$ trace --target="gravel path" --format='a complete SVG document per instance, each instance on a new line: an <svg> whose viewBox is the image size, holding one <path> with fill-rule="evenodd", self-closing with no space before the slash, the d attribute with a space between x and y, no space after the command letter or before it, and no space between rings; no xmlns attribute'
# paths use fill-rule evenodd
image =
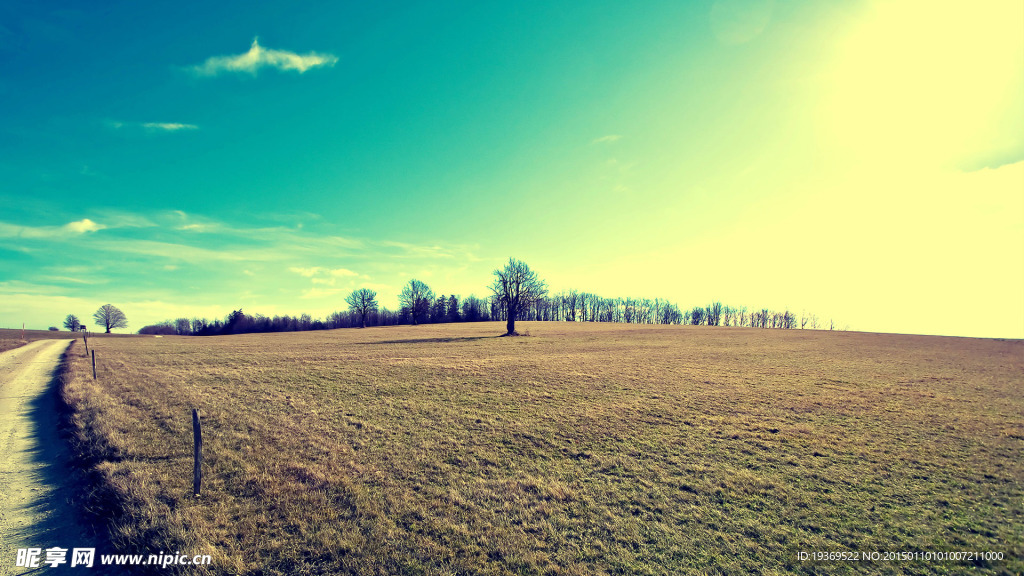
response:
<svg viewBox="0 0 1024 576"><path fill-rule="evenodd" d="M93 547L97 545L78 524L68 501L71 488L68 484L67 450L58 433L55 374L61 357L72 340L40 340L0 354L0 576L28 573L30 569L15 566L18 548L40 548L44 550L53 546L69 549L67 559L70 564L72 547ZM41 562L42 569L30 573L47 574L59 572L96 574L93 570L82 567L55 570Z"/></svg>

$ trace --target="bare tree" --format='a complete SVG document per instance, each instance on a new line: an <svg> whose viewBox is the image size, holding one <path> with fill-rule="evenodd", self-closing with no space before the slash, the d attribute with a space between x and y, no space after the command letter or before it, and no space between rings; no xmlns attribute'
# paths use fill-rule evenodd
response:
<svg viewBox="0 0 1024 576"><path fill-rule="evenodd" d="M568 321L576 321L577 313L577 308L579 300L579 294L576 290L572 290L563 296L564 305L566 312L565 319Z"/></svg>
<svg viewBox="0 0 1024 576"><path fill-rule="evenodd" d="M125 328L128 326L126 317L123 312L116 307L110 304L105 304L94 313L93 317L97 323L105 328L106 333L110 333L113 328Z"/></svg>
<svg viewBox="0 0 1024 576"><path fill-rule="evenodd" d="M499 301L507 316L507 335L515 335L515 321L520 312L527 309L537 300L547 293L546 283L538 278L536 272L532 271L524 262L510 258L504 269L494 271L495 278L491 286L495 299Z"/></svg>
<svg viewBox="0 0 1024 576"><path fill-rule="evenodd" d="M706 310L707 316L707 324L711 326L720 326L723 311L723 307L722 303L716 301L709 305Z"/></svg>
<svg viewBox="0 0 1024 576"><path fill-rule="evenodd" d="M642 299L637 301L637 308L636 312L637 318L636 322L646 324L651 323L651 313L652 305L650 299Z"/></svg>
<svg viewBox="0 0 1024 576"><path fill-rule="evenodd" d="M486 302L478 298L474 295L471 295L463 301L462 308L462 318L464 321L471 322L479 321L485 319L485 310Z"/></svg>
<svg viewBox="0 0 1024 576"><path fill-rule="evenodd" d="M361 288L352 292L345 300L352 311L359 314L361 319L361 327L365 329L366 325L367 317L371 311L375 311L379 308L376 299L376 292L367 288Z"/></svg>
<svg viewBox="0 0 1024 576"><path fill-rule="evenodd" d="M175 320L175 330L178 335L187 335L191 334L191 324L188 318L179 318Z"/></svg>
<svg viewBox="0 0 1024 576"><path fill-rule="evenodd" d="M795 329L797 325L797 319L795 313L787 309L783 313L782 328L787 329Z"/></svg>
<svg viewBox="0 0 1024 576"><path fill-rule="evenodd" d="M690 313L690 323L693 325L701 325L705 323L706 317L706 312L705 308L697 306L693 308Z"/></svg>
<svg viewBox="0 0 1024 576"><path fill-rule="evenodd" d="M431 304L435 297L433 291L424 283L415 279L411 279L404 287L399 297L401 305L410 311L414 325L418 324L419 320L428 312Z"/></svg>
<svg viewBox="0 0 1024 576"><path fill-rule="evenodd" d="M64 327L70 331L75 332L79 331L81 324L80 320L73 314L68 314L64 321Z"/></svg>
<svg viewBox="0 0 1024 576"><path fill-rule="evenodd" d="M662 311L663 303L660 298L655 298L651 304L651 311L652 323L661 323L662 315Z"/></svg>

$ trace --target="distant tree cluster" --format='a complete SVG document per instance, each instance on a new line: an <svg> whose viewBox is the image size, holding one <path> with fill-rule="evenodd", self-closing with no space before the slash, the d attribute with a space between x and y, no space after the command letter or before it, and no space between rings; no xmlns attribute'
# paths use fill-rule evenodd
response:
<svg viewBox="0 0 1024 576"><path fill-rule="evenodd" d="M762 309L750 311L745 307L739 308L725 306L719 302L714 302L704 307L695 307L691 310L684 313L682 323L694 325L723 326L749 327L783 329L793 329L797 327L797 319L795 313L788 310L781 312L772 311L768 309ZM802 328L806 327L807 321L803 320L800 326Z"/></svg>
<svg viewBox="0 0 1024 576"><path fill-rule="evenodd" d="M495 270L489 297L436 294L426 283L416 279L409 280L398 296L400 308L392 311L378 304L376 292L367 288L356 289L345 298L349 310L335 312L322 319L314 319L309 315L271 317L234 310L223 319L180 318L145 327L138 332L145 334L178 335L215 335L249 333L282 332L407 324L496 321L506 322L506 333L515 334L515 321L549 321L648 324L678 324L786 329L819 327L818 316L802 313L798 321L795 312L731 307L717 302L683 311L675 303L659 298L605 298L594 293L571 290L550 294L544 281L522 261L510 259L503 269Z"/></svg>
<svg viewBox="0 0 1024 576"><path fill-rule="evenodd" d="M114 329L128 327L127 319L124 313L118 308L111 304L104 304L93 314L93 318L98 325L104 328L106 333L110 333ZM74 332L82 331L87 328L75 314L68 314L63 321L63 327L68 330ZM58 327L50 327L50 331L57 331Z"/></svg>

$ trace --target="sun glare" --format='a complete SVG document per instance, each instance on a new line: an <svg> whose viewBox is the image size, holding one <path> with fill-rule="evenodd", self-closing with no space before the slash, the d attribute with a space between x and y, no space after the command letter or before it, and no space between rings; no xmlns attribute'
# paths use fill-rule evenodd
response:
<svg viewBox="0 0 1024 576"><path fill-rule="evenodd" d="M1024 35L1020 34L1024 17L1024 2L1009 1L973 3L879 2L871 6L863 19L842 43L831 71L830 91L823 112L826 137L849 154L875 161L889 161L900 164L921 163L933 166L963 167L978 163L983 156L999 154L1016 142L1024 113L1019 107L1024 89Z"/></svg>

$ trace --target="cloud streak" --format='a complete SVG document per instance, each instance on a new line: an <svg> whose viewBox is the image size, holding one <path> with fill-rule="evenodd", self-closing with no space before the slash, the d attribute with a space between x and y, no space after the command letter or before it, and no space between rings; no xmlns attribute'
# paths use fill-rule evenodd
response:
<svg viewBox="0 0 1024 576"><path fill-rule="evenodd" d="M324 275L337 278L338 277L352 277L359 276L359 274L350 270L342 268L336 269L329 269L315 266L307 268L297 267L291 267L289 270L308 278L323 274Z"/></svg>
<svg viewBox="0 0 1024 576"><path fill-rule="evenodd" d="M168 260L181 261L197 264L227 262L265 262L281 259L280 255L274 251L256 248L233 249L228 247L215 249L204 248L183 243L135 239L118 239L95 243L91 245L96 249L114 253L131 254L147 257L156 257Z"/></svg>
<svg viewBox="0 0 1024 576"><path fill-rule="evenodd" d="M70 222L62 226L25 226L0 222L0 238L44 239L65 237L95 232L108 227L86 218L79 221Z"/></svg>
<svg viewBox="0 0 1024 576"><path fill-rule="evenodd" d="M171 133L198 130L199 126L194 124L174 122L128 122L109 120L104 123L108 128L115 130L144 131L148 133Z"/></svg>
<svg viewBox="0 0 1024 576"><path fill-rule="evenodd" d="M150 131L175 132L185 130L194 130L199 129L197 125L181 123L164 123L150 122L148 123L143 123L142 127Z"/></svg>
<svg viewBox="0 0 1024 576"><path fill-rule="evenodd" d="M262 68L269 67L284 71L294 70L301 74L312 68L327 66L332 66L339 60L335 55L312 52L302 55L288 51L264 48L258 44L258 37L252 41L250 49L247 53L236 55L211 57L202 64L194 66L190 69L199 76L214 76L224 73L248 73L254 75Z"/></svg>
<svg viewBox="0 0 1024 576"><path fill-rule="evenodd" d="M64 218L39 226L0 221L0 250L25 252L24 265L16 266L8 278L0 279L0 316L23 317L44 326L53 323L54 310L84 314L105 302L113 302L127 312L135 327L173 317L170 313L130 311L121 305L134 299L173 302L198 302L195 295L202 295L202 303L217 304L216 313L197 312L184 303L180 306L187 314L214 317L242 305L265 314L282 306L285 313L300 309L321 317L338 308L342 295L359 286L377 290L383 306L397 307L397 289L415 270L415 277L428 278L437 266L479 261L472 254L473 246L414 243L339 236L337 227L327 223L310 227L259 226L259 219L248 219L245 226L176 210L139 214L93 207L87 214ZM5 297L5 293L35 294L44 307L32 307L27 317ZM89 298L76 307L49 297L62 295ZM472 289L445 282L445 291L469 293ZM485 278L490 270L485 266L477 272Z"/></svg>

